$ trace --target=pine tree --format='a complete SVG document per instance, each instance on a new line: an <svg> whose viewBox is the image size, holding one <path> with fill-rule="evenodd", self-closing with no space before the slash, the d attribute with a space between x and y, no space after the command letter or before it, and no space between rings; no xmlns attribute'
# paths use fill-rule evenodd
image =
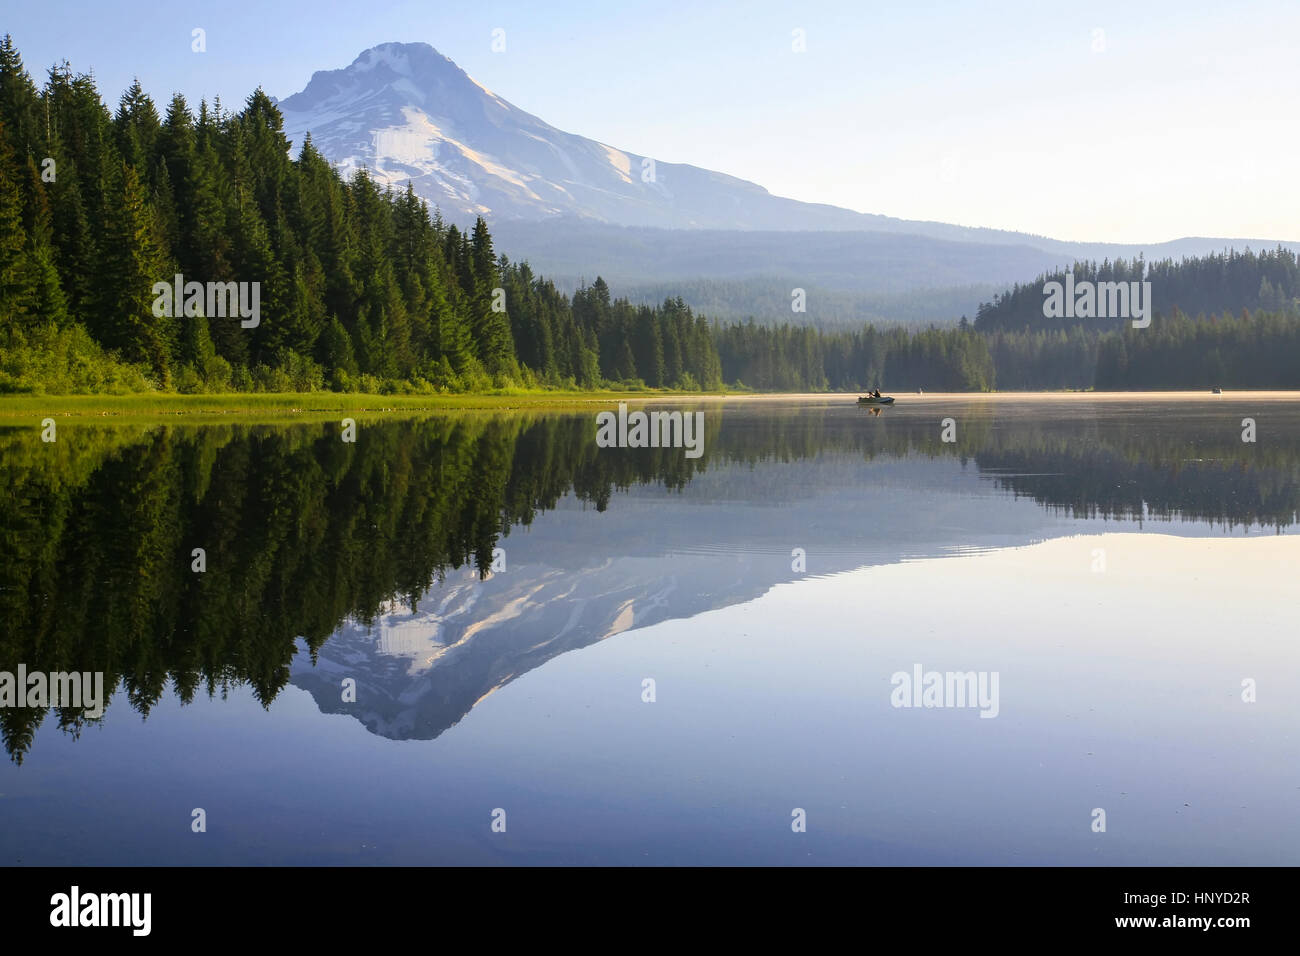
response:
<svg viewBox="0 0 1300 956"><path fill-rule="evenodd" d="M173 317L154 316L152 287L155 282L172 280L159 239L160 230L134 166L122 164L111 217L103 269L100 274L100 286L103 291L103 324L100 328L101 340L121 350L127 361L145 363L164 386L169 382L171 342L181 304L173 304Z"/></svg>
<svg viewBox="0 0 1300 956"><path fill-rule="evenodd" d="M42 142L42 124L38 118L40 113L37 89L27 71L10 35L6 34L0 42L0 121L6 126L11 147L16 153L16 161L22 163L28 155L38 155Z"/></svg>
<svg viewBox="0 0 1300 956"><path fill-rule="evenodd" d="M143 90L137 77L131 86L123 95L113 122L119 152L123 160L135 168L142 179L148 174L147 184L151 187L155 185L152 176L155 168L153 163L155 148L160 130L160 123L157 110L152 100Z"/></svg>
<svg viewBox="0 0 1300 956"><path fill-rule="evenodd" d="M31 291L30 321L41 324L66 325L68 321L67 304L56 265L56 253L53 243L52 215L45 188L33 157L28 156L25 175L29 199L25 219L27 261L25 267L28 277L24 283Z"/></svg>
<svg viewBox="0 0 1300 956"><path fill-rule="evenodd" d="M174 95L168 106L157 140L159 173L166 175L175 203L174 221L169 236L169 246L182 271L194 271L197 267L194 243L194 187L195 141L194 120L182 95L178 93Z"/></svg>
<svg viewBox="0 0 1300 956"><path fill-rule="evenodd" d="M18 168L5 124L0 120L0 322L8 338L33 318L34 299L33 272L26 233L23 227L24 212L22 191L19 186Z"/></svg>
<svg viewBox="0 0 1300 956"><path fill-rule="evenodd" d="M474 335L477 354L490 375L510 374L514 364L514 351L508 314L497 309L501 302L499 291L501 287L497 264L490 235L483 219L478 217L468 246L471 278L470 301L473 319L471 329Z"/></svg>

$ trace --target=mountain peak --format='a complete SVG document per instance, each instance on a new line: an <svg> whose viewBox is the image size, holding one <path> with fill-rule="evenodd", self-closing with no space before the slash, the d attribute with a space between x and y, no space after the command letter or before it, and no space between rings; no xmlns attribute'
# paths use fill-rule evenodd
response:
<svg viewBox="0 0 1300 956"><path fill-rule="evenodd" d="M365 50L346 68L315 72L305 89L281 102L282 108L297 112L319 111L328 104L332 108L352 108L360 98L391 90L394 102L423 100L431 92L446 88L447 93L472 94L474 88L481 89L451 60L426 43L388 42Z"/></svg>
<svg viewBox="0 0 1300 956"><path fill-rule="evenodd" d="M399 76L414 77L433 69L449 70L463 75L463 71L448 57L440 53L430 44L422 42L405 43L393 41L380 44L363 51L346 70L355 73L364 73L373 71L386 72Z"/></svg>
<svg viewBox="0 0 1300 956"><path fill-rule="evenodd" d="M427 43L388 42L364 50L347 68L316 72L304 90L280 102L288 138L299 145L310 130L314 144L345 176L364 165L380 185L401 186L410 181L418 193L455 222L482 215L492 219L546 219L560 215L615 224L684 228L861 228L869 217L834 207L803 204L774 197L753 183L691 166L661 162L557 129L492 92Z"/></svg>

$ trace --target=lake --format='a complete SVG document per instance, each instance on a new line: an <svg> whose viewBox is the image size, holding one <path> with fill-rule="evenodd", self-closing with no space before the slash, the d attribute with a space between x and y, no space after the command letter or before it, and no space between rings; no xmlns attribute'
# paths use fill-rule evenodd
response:
<svg viewBox="0 0 1300 956"><path fill-rule="evenodd" d="M361 418L350 442L339 423L127 425L60 419L57 441L45 444L36 423L1 426L0 673L102 673L106 705L97 719L83 706L5 706L0 711L7 760L0 769L0 856L7 865L194 864L908 864L1293 865L1300 861L1300 584L1300 400L1286 396L1143 396L899 396L899 405L874 412L839 396L705 402L698 458L679 447L599 447L595 412L528 411Z"/></svg>

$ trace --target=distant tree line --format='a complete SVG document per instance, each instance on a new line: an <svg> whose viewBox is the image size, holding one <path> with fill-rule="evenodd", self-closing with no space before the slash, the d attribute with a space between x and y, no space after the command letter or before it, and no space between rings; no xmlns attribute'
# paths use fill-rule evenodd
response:
<svg viewBox="0 0 1300 956"><path fill-rule="evenodd" d="M1098 389L1168 388L1214 385L1230 388L1300 389L1300 320L1294 314L1258 313L1252 315L1244 309L1241 315L1195 320L1178 312L1146 329L1130 329L1102 337L1099 344L1095 384Z"/></svg>
<svg viewBox="0 0 1300 956"><path fill-rule="evenodd" d="M619 283L619 291L635 303L657 304L667 297L683 297L694 309L722 322L754 320L757 324L772 325L795 322L828 331L851 330L870 324L885 328L896 326L917 327L954 325L962 312L971 313L976 305L1000 291L1000 287L989 284L968 285L940 288L916 288L899 292L863 292L825 286L791 275L780 277L767 275L735 278L695 278L648 283L630 279ZM794 317L791 312L792 290L797 287L806 291L806 312Z"/></svg>
<svg viewBox="0 0 1300 956"><path fill-rule="evenodd" d="M1167 259L1146 265L1141 255L1131 260L1074 263L1072 270L1075 282L1150 282L1155 313L1170 316L1177 310L1188 314L1205 316L1247 310L1281 313L1300 313L1300 256L1282 246L1262 253L1232 251L1200 257L1185 257L1179 262ZM1092 331L1117 331L1130 324L1125 318L1096 318L1080 317L1048 319L1044 316L1044 284L1065 281L1065 270L1059 270L1026 284L1018 284L977 309L975 327L982 332L1037 330L1065 331L1080 325Z"/></svg>
<svg viewBox="0 0 1300 956"><path fill-rule="evenodd" d="M881 330L869 325L855 331L827 332L804 326L785 325L774 327L750 323L719 326L714 330L724 381L761 390L788 391L852 390L879 387L960 391L985 391L995 387L995 370L986 339L965 323L956 328L930 328L913 333L901 328Z"/></svg>
<svg viewBox="0 0 1300 956"><path fill-rule="evenodd" d="M1064 271L1043 275L1033 283L1018 285L979 307L974 327L988 336L999 389L1103 388L1107 389L1202 387L1300 388L1300 256L1281 246L1258 254L1248 250L1145 264L1140 256L1131 261L1078 262L1073 267L1075 282L1150 282L1154 317L1150 327L1134 329L1129 318L1046 318L1043 311L1045 282L1064 282Z"/></svg>
<svg viewBox="0 0 1300 956"><path fill-rule="evenodd" d="M1142 259L1075 263L1074 282L1150 282L1155 311L1149 327L1133 329L1131 317L1050 319L1044 316L1044 283L1064 280L1064 271L1042 276L1034 284L1018 284L979 307L974 324L963 318L956 328L931 328L917 332L868 326L855 331L821 330L797 326L764 327L753 323L720 327L715 333L724 381L766 390L862 389L880 385L898 389L989 390L1196 388L1218 385L1237 388L1300 388L1300 256L1282 247L1262 253L1233 252L1146 265ZM1180 303L1199 305L1194 319Z"/></svg>

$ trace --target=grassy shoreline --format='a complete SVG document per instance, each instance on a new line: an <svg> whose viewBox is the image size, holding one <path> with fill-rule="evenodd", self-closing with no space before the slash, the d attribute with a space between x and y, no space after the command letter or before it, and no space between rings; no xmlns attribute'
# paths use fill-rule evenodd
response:
<svg viewBox="0 0 1300 956"><path fill-rule="evenodd" d="M308 393L246 393L212 394L136 393L121 395L0 395L0 421L41 417L109 418L164 417L191 420L220 420L240 416L299 418L344 413L372 414L391 413L441 413L450 411L587 408L594 404L604 406L621 401L630 403L695 401L718 396L714 393L697 393L603 390L586 392L518 392L430 395L389 395L319 391Z"/></svg>
<svg viewBox="0 0 1300 956"><path fill-rule="evenodd" d="M832 401L854 399L854 393L667 392L602 390L586 392L517 392L433 395L388 395L332 392L288 393L177 394L137 393L122 395L0 395L0 423L51 417L81 419L177 419L190 422L217 422L235 419L301 419L340 415L433 414L468 411L577 410L623 402L635 405L743 401ZM1079 400L1106 401L1144 398L1156 401L1222 401L1272 399L1300 400L1300 391L1231 391L1215 397L1201 391L1088 392L981 392L900 394L900 403L915 404L1003 401Z"/></svg>

